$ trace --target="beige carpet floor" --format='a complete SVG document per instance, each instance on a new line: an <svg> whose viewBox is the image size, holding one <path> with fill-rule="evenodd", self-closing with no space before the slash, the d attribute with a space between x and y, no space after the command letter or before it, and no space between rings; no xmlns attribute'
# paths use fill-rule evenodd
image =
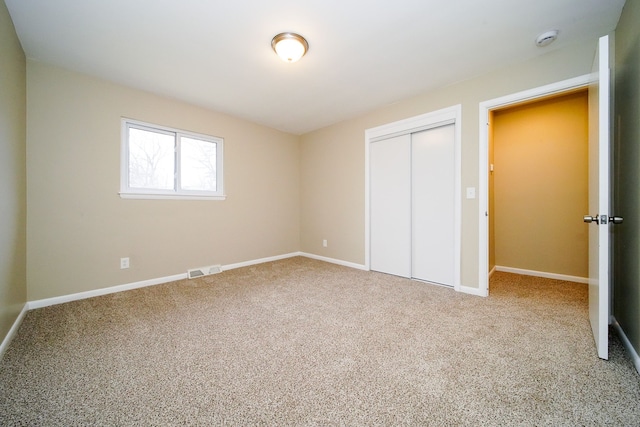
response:
<svg viewBox="0 0 640 427"><path fill-rule="evenodd" d="M467 295L444 288L377 273L365 272L303 258L293 258L209 276L115 294L30 311L0 363L0 426L262 425L321 426L404 425L437 426L519 425L524 426L640 426L640 378L616 336L611 334L610 361L598 360L587 317L587 285L501 273L494 274L488 299Z"/></svg>

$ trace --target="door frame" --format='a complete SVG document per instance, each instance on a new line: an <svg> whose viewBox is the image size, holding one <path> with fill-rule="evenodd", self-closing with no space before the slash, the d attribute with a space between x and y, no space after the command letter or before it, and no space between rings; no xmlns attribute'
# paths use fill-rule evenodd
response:
<svg viewBox="0 0 640 427"><path fill-rule="evenodd" d="M478 278L479 288L479 295L488 296L489 292L489 219L488 215L489 197L489 116L491 111L497 109L560 94L574 89L587 88L590 80L590 75L586 74L581 76L519 92L485 101L479 103L479 186L478 190L479 204L478 214L479 218Z"/></svg>
<svg viewBox="0 0 640 427"><path fill-rule="evenodd" d="M462 105L458 104L453 106L375 127L365 130L365 269L370 271L370 144L378 140L400 135L409 134L453 123L455 128L454 147L454 181L455 202L454 211L454 279L453 288L457 291L461 290L460 282L461 272L461 160Z"/></svg>

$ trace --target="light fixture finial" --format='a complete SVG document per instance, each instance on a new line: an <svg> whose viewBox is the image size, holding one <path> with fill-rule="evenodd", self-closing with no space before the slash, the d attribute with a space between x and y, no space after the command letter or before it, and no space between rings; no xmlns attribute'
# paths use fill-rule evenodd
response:
<svg viewBox="0 0 640 427"><path fill-rule="evenodd" d="M305 55L309 48L308 42L301 36L295 33L285 32L277 35L273 38L271 44L273 49L283 61L292 63L297 61Z"/></svg>

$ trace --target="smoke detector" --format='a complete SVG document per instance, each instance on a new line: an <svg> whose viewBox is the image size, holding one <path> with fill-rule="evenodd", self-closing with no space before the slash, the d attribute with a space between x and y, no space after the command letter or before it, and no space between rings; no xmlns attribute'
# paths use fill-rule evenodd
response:
<svg viewBox="0 0 640 427"><path fill-rule="evenodd" d="M539 47L543 47L547 46L556 40L558 36L559 31L557 30L552 30L543 33L539 35L536 39L536 45Z"/></svg>

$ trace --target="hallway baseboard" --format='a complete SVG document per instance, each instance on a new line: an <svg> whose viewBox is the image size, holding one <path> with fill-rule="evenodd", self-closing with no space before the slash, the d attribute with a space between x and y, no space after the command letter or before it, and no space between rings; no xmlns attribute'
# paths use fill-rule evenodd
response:
<svg viewBox="0 0 640 427"><path fill-rule="evenodd" d="M495 271L505 272L524 275L547 278L564 281L574 282L588 284L588 278L584 277L566 275L554 273L544 272L501 266L495 266Z"/></svg>

